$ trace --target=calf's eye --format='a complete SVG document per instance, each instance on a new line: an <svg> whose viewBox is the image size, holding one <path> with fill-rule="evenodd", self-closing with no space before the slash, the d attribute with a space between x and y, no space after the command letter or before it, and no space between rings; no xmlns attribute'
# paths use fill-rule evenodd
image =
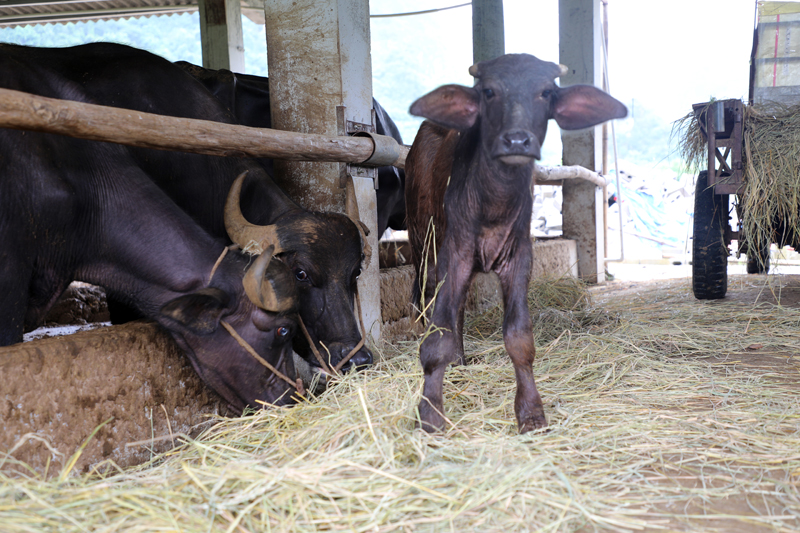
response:
<svg viewBox="0 0 800 533"><path fill-rule="evenodd" d="M290 332L289 328L285 327L282 326L277 329L277 336L282 339L288 336Z"/></svg>
<svg viewBox="0 0 800 533"><path fill-rule="evenodd" d="M493 90L489 88L487 88L483 90L483 93L487 100L493 98L495 94Z"/></svg>
<svg viewBox="0 0 800 533"><path fill-rule="evenodd" d="M308 275L307 274L304 270L300 269L295 269L294 272L296 279L300 281L304 281L308 279Z"/></svg>

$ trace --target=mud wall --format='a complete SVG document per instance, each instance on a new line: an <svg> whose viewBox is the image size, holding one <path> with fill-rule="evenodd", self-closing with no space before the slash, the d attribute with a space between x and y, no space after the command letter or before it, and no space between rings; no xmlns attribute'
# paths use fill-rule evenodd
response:
<svg viewBox="0 0 800 533"><path fill-rule="evenodd" d="M5 471L19 471L25 469L14 460L26 462L39 475L58 476L71 457L97 426L109 420L90 441L75 465L74 470L84 472L93 468L108 469L110 460L122 467L141 463L150 459L152 451L164 451L173 445L169 435L198 433L208 422L208 415L215 413L227 414L227 404L199 379L187 359L166 333L153 323L140 321L120 326L109 327L62 337L56 337L0 348L0 463ZM146 445L126 446L127 443L164 436L168 439Z"/></svg>

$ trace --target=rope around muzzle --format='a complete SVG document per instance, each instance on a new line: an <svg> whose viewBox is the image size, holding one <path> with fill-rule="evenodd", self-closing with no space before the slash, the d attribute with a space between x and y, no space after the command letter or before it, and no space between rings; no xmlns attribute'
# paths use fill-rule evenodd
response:
<svg viewBox="0 0 800 533"><path fill-rule="evenodd" d="M259 362L274 374L288 383L297 389L299 394L304 395L304 389L300 378L294 381L276 368L258 354L246 340L241 337L229 323L220 319L220 323L239 344L244 349Z"/></svg>
<svg viewBox="0 0 800 533"><path fill-rule="evenodd" d="M339 375L342 368L365 344L365 335L366 329L363 322L359 293L356 285L355 298L358 317L361 330L361 338L358 344L331 370L329 364L324 360L316 346L315 342L311 337L298 312L298 320L302 331L314 355L321 367L323 371L332 376ZM361 222L358 216L354 217L349 215L346 215L356 227L361 238L364 269L368 268L371 261L372 251L367 239L369 231L363 222ZM330 358L330 353L327 348L320 342L326 349Z"/></svg>
<svg viewBox="0 0 800 533"><path fill-rule="evenodd" d="M330 366L321 355L309 333L302 319L298 312L298 320L302 331L315 357L325 372L332 376L339 375L342 367L365 345L365 328L362 317L360 299L358 289L355 290L355 299L359 321L361 328L361 338L358 344L331 370Z"/></svg>
<svg viewBox="0 0 800 533"><path fill-rule="evenodd" d="M220 323L237 342L243 349L275 375L289 384L296 389L299 395L305 397L305 390L303 384L302 379L298 378L294 381L260 356L252 346L236 332L234 328L225 320L220 320ZM238 249L240 247L236 244L223 248L223 251L212 268L207 285L210 285L212 279L219 265L230 250Z"/></svg>

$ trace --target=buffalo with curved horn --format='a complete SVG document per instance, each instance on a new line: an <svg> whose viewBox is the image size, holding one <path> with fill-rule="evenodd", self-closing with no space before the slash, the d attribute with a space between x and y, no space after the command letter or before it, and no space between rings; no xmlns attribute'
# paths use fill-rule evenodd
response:
<svg viewBox="0 0 800 533"><path fill-rule="evenodd" d="M290 199L275 183L265 168L254 159L210 156L137 148L126 148L135 163L161 191L211 235L219 239L228 240L223 216L226 197L234 180L244 171L250 171L241 186L241 211L251 223L274 227L280 241L274 256L289 268L297 284L300 316L308 331L309 338L299 335L294 338L294 350L313 365L320 366L313 354L314 350L321 352L332 366L336 366L350 353L358 347L345 369L372 364L372 353L363 344L356 317L354 301L356 281L361 269L364 244L357 225L345 215L307 211ZM93 43L69 48L36 48L0 44L0 57L36 70L41 80L57 82L64 88L60 97L70 99L76 93L92 103L172 116L235 124L235 117L200 82L175 64L145 51L110 43ZM15 69L0 70L0 86L7 87L17 74ZM42 83L28 87L27 92L44 96L51 84Z"/></svg>

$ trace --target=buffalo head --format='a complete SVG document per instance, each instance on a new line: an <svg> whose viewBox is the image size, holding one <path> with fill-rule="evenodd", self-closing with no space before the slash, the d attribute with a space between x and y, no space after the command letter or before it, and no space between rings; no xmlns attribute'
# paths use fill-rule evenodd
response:
<svg viewBox="0 0 800 533"><path fill-rule="evenodd" d="M176 297L162 306L156 318L168 329L189 358L199 376L222 396L236 409L271 404L279 405L291 403L294 390L295 371L292 356L291 340L298 329L294 316L297 309L297 296L294 282L288 268L265 253L252 262L242 254L233 252L224 256L213 270L207 287ZM252 348L263 362L247 351L245 344Z"/></svg>
<svg viewBox="0 0 800 533"><path fill-rule="evenodd" d="M353 350L359 345L362 337L355 320L354 296L366 245L363 232L355 222L343 215L332 213L311 213L298 209L284 214L273 224L262 226L252 224L245 219L240 209L240 196L245 174L241 174L233 183L225 206L225 222L230 238L246 251L258 251L273 247L275 256L288 268L297 287L299 303L299 315L309 335L295 335L294 348L298 355L318 369L322 366L313 353L312 345L322 357L326 366L334 368ZM373 358L369 349L362 345L344 366L343 370L371 365Z"/></svg>

